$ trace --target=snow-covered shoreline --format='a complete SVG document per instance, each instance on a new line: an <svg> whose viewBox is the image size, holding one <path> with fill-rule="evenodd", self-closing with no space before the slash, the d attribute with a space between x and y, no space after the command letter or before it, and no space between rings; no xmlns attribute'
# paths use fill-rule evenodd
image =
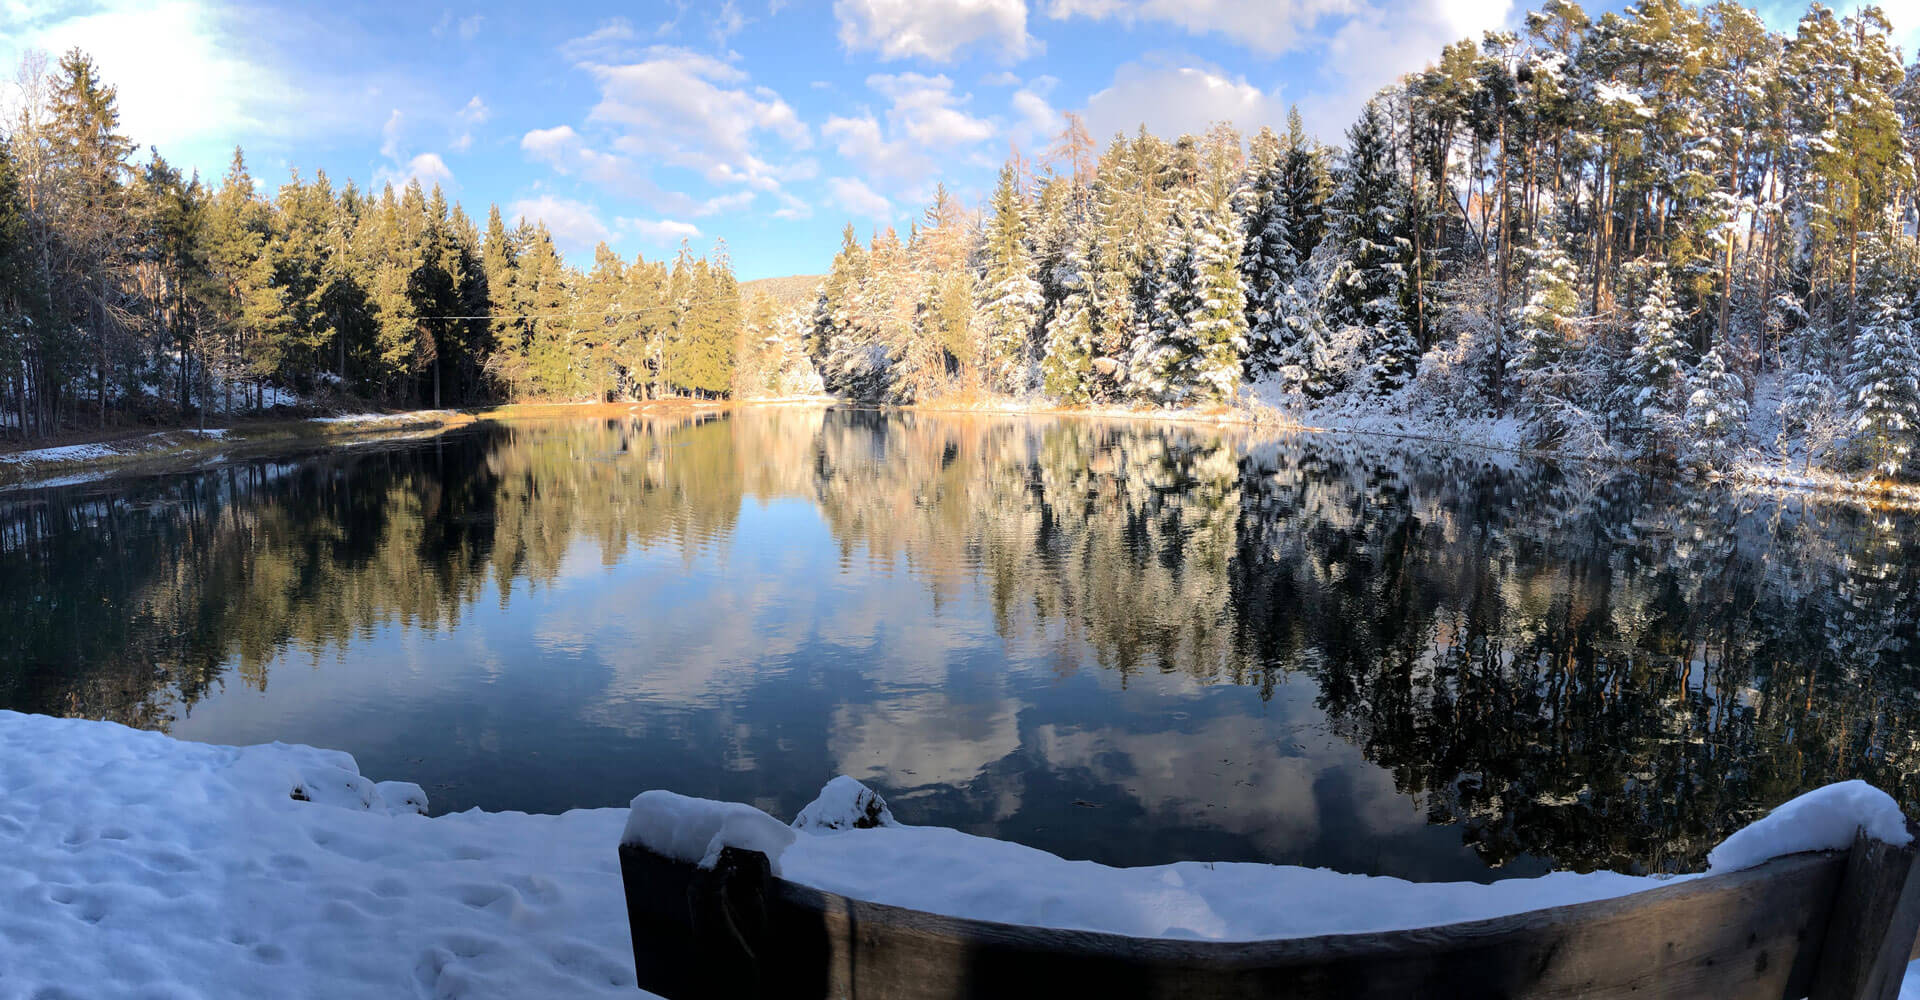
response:
<svg viewBox="0 0 1920 1000"><path fill-rule="evenodd" d="M938 400L901 407L873 407L936 414L1081 418L1244 428L1271 433L1357 435L1427 443L1443 447L1464 447L1551 460L1629 467L1631 463L1619 458L1530 449L1520 444L1518 423L1510 419L1473 418L1433 427L1417 416L1383 411L1362 417L1347 411L1292 413L1261 403L1201 409L1145 408L1115 405L1062 407L1009 397L995 397L978 401ZM105 478L119 465L196 456L196 450L182 442L221 442L227 440L227 429L182 429L126 439L0 453L0 484L12 488L70 485ZM1830 473L1797 469L1787 457L1756 453L1711 477L1747 491L1790 492L1843 501L1920 505L1920 486L1863 482ZM405 430L419 423L443 421L464 411L442 409L344 414L293 421L336 434ZM693 410L715 410L731 406L794 407L859 405L823 396L785 396L696 405ZM529 404L537 407L618 405L616 404Z"/></svg>
<svg viewBox="0 0 1920 1000"><path fill-rule="evenodd" d="M347 753L281 744L239 748L190 743L109 723L0 713L0 995L155 995L224 998L416 994L452 997L637 996L616 846L630 836L695 860L733 842L772 851L787 878L847 895L954 915L1143 935L1226 940L1419 926L1620 895L1671 881L1604 873L1473 883L1424 884L1284 866L1190 863L1118 870L945 829L901 826L851 779L836 779L792 827L752 808L654 792L635 800L646 809L584 809L551 816L473 811L429 818L417 786L365 779ZM1725 843L1714 870L1735 868L1787 851L1844 845L1860 823L1886 837L1904 830L1892 800L1855 782L1816 791ZM1313 907L1274 904L1286 900L1315 899Z"/></svg>

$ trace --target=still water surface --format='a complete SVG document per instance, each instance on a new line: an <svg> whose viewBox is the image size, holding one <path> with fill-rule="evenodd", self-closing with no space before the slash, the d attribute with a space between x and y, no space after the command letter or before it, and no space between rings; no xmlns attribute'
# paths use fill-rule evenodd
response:
<svg viewBox="0 0 1920 1000"><path fill-rule="evenodd" d="M947 825L1117 865L1196 859L1273 861L1423 879L1492 879L1563 866L1672 871L1694 865L1721 835L1797 792L1842 777L1866 777L1920 807L1917 522L1902 514L1690 488L1470 451L1449 454L1391 442L1145 424L759 408L718 416L482 424L440 438L241 463L217 470L0 495L0 708L116 720L212 743L301 742L350 750L370 777L419 780L438 811L616 806L647 787L748 802L789 817L833 774L850 773L882 790L903 822Z"/></svg>

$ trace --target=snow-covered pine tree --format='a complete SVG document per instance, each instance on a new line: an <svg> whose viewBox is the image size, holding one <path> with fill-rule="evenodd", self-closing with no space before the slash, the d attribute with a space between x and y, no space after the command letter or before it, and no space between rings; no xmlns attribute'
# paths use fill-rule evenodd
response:
<svg viewBox="0 0 1920 1000"><path fill-rule="evenodd" d="M1640 309L1634 331L1634 345L1626 363L1618 394L1623 425L1637 440L1643 455L1670 455L1684 411L1686 382L1683 368L1685 345L1678 331L1680 315L1671 278L1662 268L1653 282Z"/></svg>
<svg viewBox="0 0 1920 1000"><path fill-rule="evenodd" d="M1300 291L1297 283L1288 288L1289 300L1294 307L1289 310L1289 346L1279 354L1277 373L1284 391L1301 395L1312 400L1324 399L1344 389L1346 372L1341 371L1323 313Z"/></svg>
<svg viewBox="0 0 1920 1000"><path fill-rule="evenodd" d="M1854 340L1852 353L1845 371L1845 384L1853 418L1852 448L1862 461L1875 472L1892 478L1910 461L1916 435L1920 433L1920 343L1906 296L1891 286L1876 296L1869 318Z"/></svg>
<svg viewBox="0 0 1920 1000"><path fill-rule="evenodd" d="M810 350L827 391L848 398L873 401L885 398L890 359L885 345L877 342L869 320L871 252L856 239L851 224L843 231L843 244L815 301L813 339Z"/></svg>
<svg viewBox="0 0 1920 1000"><path fill-rule="evenodd" d="M1377 99L1369 102L1348 132L1349 146L1339 174L1340 184L1328 205L1330 233L1336 251L1326 295L1327 322L1337 334L1361 344L1375 392L1390 393L1406 382L1418 363L1418 350L1405 315L1407 241L1400 235L1402 211L1406 204L1384 109Z"/></svg>
<svg viewBox="0 0 1920 1000"><path fill-rule="evenodd" d="M1579 320L1580 305L1575 266L1563 245L1561 227L1551 224L1541 226L1532 244L1523 251L1528 299L1519 312L1519 346L1507 363L1506 377L1518 387L1517 415L1523 423L1525 440L1533 446L1548 446L1559 441L1579 414L1588 386L1580 385L1578 357L1571 334Z"/></svg>
<svg viewBox="0 0 1920 1000"><path fill-rule="evenodd" d="M1124 374L1123 359L1131 343L1136 321L1135 308L1136 256L1129 253L1131 241L1127 228L1129 192L1137 181L1126 141L1118 136L1101 159L1092 192L1091 219L1092 239L1087 258L1089 319L1096 377L1091 388L1095 398L1109 398L1121 391Z"/></svg>
<svg viewBox="0 0 1920 1000"><path fill-rule="evenodd" d="M1039 198L1033 208L1028 240L1034 262L1034 276L1041 286L1044 305L1041 321L1043 325L1067 294L1069 276L1061 272L1081 224L1081 201L1068 177L1050 174L1040 187Z"/></svg>
<svg viewBox="0 0 1920 1000"><path fill-rule="evenodd" d="M1003 167L993 201L993 217L987 225L983 249L984 275L979 287L974 323L984 355L980 362L990 389L1016 395L1032 388L1031 345L1043 305L1042 288L1034 276L1034 263L1028 249L1023 200L1017 191L1011 166Z"/></svg>
<svg viewBox="0 0 1920 1000"><path fill-rule="evenodd" d="M1202 400L1231 402L1237 398L1250 345L1241 262L1244 243L1233 200L1241 167L1241 144L1239 134L1223 124L1210 130L1203 143L1200 175L1193 190L1196 268L1199 280L1194 307L1184 316L1199 350L1196 395Z"/></svg>
<svg viewBox="0 0 1920 1000"><path fill-rule="evenodd" d="M1172 405L1183 401L1200 353L1184 318L1197 302L1199 275L1195 228L1191 201L1178 198L1167 222L1168 234L1159 257L1162 267L1143 274L1136 294L1150 302L1149 308L1137 311L1136 330L1127 360L1129 395L1144 401Z"/></svg>
<svg viewBox="0 0 1920 1000"><path fill-rule="evenodd" d="M812 316L812 329L808 338L808 348L817 360L825 354L832 339L849 331L852 321L850 308L853 296L858 292L858 282L865 269L866 250L857 239L853 226L849 223L844 228L842 245L831 263L828 274L817 290Z"/></svg>
<svg viewBox="0 0 1920 1000"><path fill-rule="evenodd" d="M1243 243L1240 268L1245 297L1248 334L1247 370L1252 376L1271 371L1279 364L1279 354L1289 343L1282 302L1298 271L1289 232L1290 226L1283 171L1285 151L1279 138L1268 128L1263 128L1251 142L1251 157L1245 182L1237 196Z"/></svg>
<svg viewBox="0 0 1920 1000"><path fill-rule="evenodd" d="M1280 187L1289 212L1288 238L1293 247L1293 256L1298 265L1309 259L1324 235L1324 205L1326 198L1327 178L1322 152L1308 135L1296 105L1289 110L1288 131L1280 164L1282 177Z"/></svg>
<svg viewBox="0 0 1920 1000"><path fill-rule="evenodd" d="M1129 363L1131 386L1139 397L1166 404L1220 402L1237 395L1247 343L1244 297L1240 282L1240 235L1232 198L1238 137L1218 131L1208 137L1203 150L1182 170L1192 178L1176 189L1168 223L1164 269L1158 274L1150 319L1135 342ZM1187 153L1193 148L1183 139L1180 151Z"/></svg>
<svg viewBox="0 0 1920 1000"><path fill-rule="evenodd" d="M1068 246L1054 272L1063 296L1048 320L1042 369L1043 387L1047 394L1060 402L1074 404L1090 401L1094 354L1093 299L1092 274L1088 259L1092 252L1095 236L1091 227L1082 226L1080 234Z"/></svg>
<svg viewBox="0 0 1920 1000"><path fill-rule="evenodd" d="M1690 392L1684 418L1687 457L1694 465L1710 468L1722 468L1745 441L1748 429L1748 407L1744 382L1725 362L1725 344L1716 344L1701 360L1689 377Z"/></svg>

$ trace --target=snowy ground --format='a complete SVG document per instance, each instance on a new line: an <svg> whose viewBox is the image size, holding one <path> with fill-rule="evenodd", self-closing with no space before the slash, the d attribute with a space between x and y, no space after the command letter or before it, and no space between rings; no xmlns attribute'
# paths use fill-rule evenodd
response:
<svg viewBox="0 0 1920 1000"><path fill-rule="evenodd" d="M420 410L394 413L368 412L313 418L312 423L336 425L349 424L370 423L393 420L404 420L413 421L449 415L456 411L446 410Z"/></svg>
<svg viewBox="0 0 1920 1000"><path fill-rule="evenodd" d="M411 810L425 799L414 786L369 783L344 753L278 745L239 749L193 744L110 724L0 713L0 997L330 997L365 996L509 997L637 996L616 856L625 810L577 811L558 816L468 813L429 819Z"/></svg>
<svg viewBox="0 0 1920 1000"><path fill-rule="evenodd" d="M0 453L0 463L26 467L56 463L64 464L94 461L147 451L170 442L174 436L181 435L211 439L223 439L228 432L224 429L193 430L181 429L110 442L87 443L4 453Z"/></svg>
<svg viewBox="0 0 1920 1000"><path fill-rule="evenodd" d="M216 747L103 723L0 712L0 997L636 996L616 845L629 835L695 861L732 842L772 851L786 877L850 895L958 915L1141 934L1224 939L1405 927L1618 895L1661 883L1628 876L1559 874L1492 885L1426 884L1277 866L1185 864L1115 870L941 829L897 826L880 801L850 779L837 779L791 828L757 810L652 791L635 800L640 809L580 810L557 816L473 812L429 818L417 786L368 781L347 754L298 746ZM1821 791L1729 840L1713 858L1716 870L1741 866L1773 854L1849 842L1856 824L1900 836L1897 808L1882 794L1851 782ZM1906 996L1920 1000L1920 972L1912 972ZM1314 908L1274 904L1284 899L1316 899Z"/></svg>

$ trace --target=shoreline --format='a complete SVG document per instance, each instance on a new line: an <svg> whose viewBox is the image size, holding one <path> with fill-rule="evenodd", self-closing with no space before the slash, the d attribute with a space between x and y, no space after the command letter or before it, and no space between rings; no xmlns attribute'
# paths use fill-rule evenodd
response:
<svg viewBox="0 0 1920 1000"><path fill-rule="evenodd" d="M969 404L939 401L899 406L857 404L865 408L948 414L1057 417L1134 420L1221 427L1243 427L1285 434L1351 435L1421 442L1451 448L1465 447L1543 460L1637 471L1673 481L1691 479L1726 484L1736 489L1799 494L1833 502L1859 503L1878 508L1920 509L1920 485L1857 480L1820 470L1798 469L1778 456L1759 455L1760 461L1744 460L1729 468L1698 476L1645 467L1624 458L1580 455L1526 447L1478 433L1450 439L1408 430L1302 422L1271 407L1261 405L1190 410L1105 406L1067 407L1009 405L1005 403ZM1486 420L1468 422L1476 430L1488 430Z"/></svg>
<svg viewBox="0 0 1920 1000"><path fill-rule="evenodd" d="M1920 509L1920 485L1857 480L1826 472L1794 468L1785 458L1763 455L1699 477L1643 468L1630 460L1528 448L1497 438L1486 420L1471 421L1469 432L1451 439L1404 429L1303 422L1276 409L1260 405L1178 409L1152 407L1027 405L1015 400L944 400L902 405L854 403L825 395L717 400L675 399L613 403L592 401L511 403L483 407L251 419L220 428L171 428L140 434L78 435L54 445L0 451L0 491L55 487L94 481L122 474L155 474L184 471L300 445L328 446L429 436L487 421L682 412L721 412L744 407L837 407L963 416L1034 417L1137 421L1212 427L1238 427L1284 434L1354 435L1478 449L1544 460L1635 470L1668 479L1696 478L1746 491L1798 494L1832 502L1855 503L1877 508Z"/></svg>
<svg viewBox="0 0 1920 1000"><path fill-rule="evenodd" d="M657 410L703 410L731 404L702 401L665 400L642 403L524 403L472 408L353 413L340 415L267 417L237 421L227 427L169 428L143 433L108 432L100 435L73 434L50 445L0 450L0 492L73 485L125 474L159 474L189 471L230 460L270 454L304 446L342 446L426 437L496 419L560 418L601 411L610 416Z"/></svg>

